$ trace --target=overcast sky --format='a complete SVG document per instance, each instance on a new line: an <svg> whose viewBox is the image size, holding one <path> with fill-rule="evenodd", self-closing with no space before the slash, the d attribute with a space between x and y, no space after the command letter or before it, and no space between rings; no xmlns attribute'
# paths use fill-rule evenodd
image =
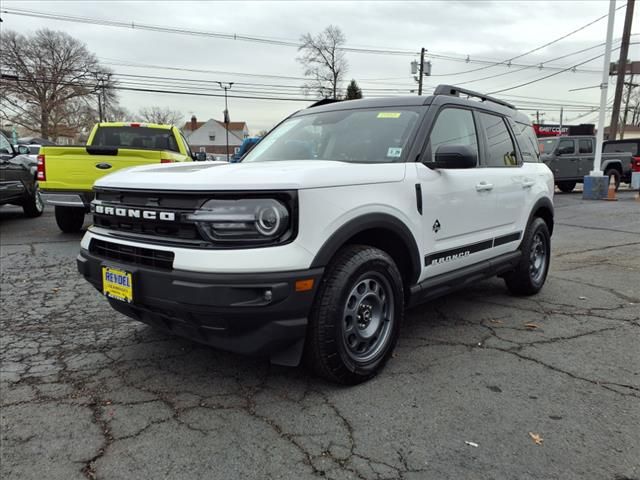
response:
<svg viewBox="0 0 640 480"><path fill-rule="evenodd" d="M608 12L609 1L540 1L324 2L104 1L58 1L0 0L1 7L82 17L98 20L161 26L193 31L235 34L297 42L302 34L318 32L331 24L341 27L348 47L373 48L418 52L422 46L427 49L433 76L424 78L426 88L442 83L457 84L465 81L464 87L483 92L501 90L557 72L553 69L521 68L526 65L571 66L603 53L603 46L548 63L544 62L603 43L606 36L606 18L562 40L513 61L517 66L489 66L475 61L501 61L517 56L582 27ZM229 94L255 96L276 96L270 92L285 91L288 97L305 98L296 88L304 83L302 66L296 60L298 53L295 47L99 25L39 18L3 13L0 28L17 30L27 34L44 27L65 31L80 40L117 74L235 82ZM598 86L604 61L601 57L578 67L576 72L564 72L542 81L497 94L522 108L544 111L547 124L559 121L559 104L565 104L564 123L596 122L598 116L574 105L598 105L600 94L598 87L570 93L570 89ZM349 52L345 55L350 66L345 80L356 79L366 96L407 93L416 88L409 64L419 55L389 55ZM193 113L201 120L222 117L224 98L160 93L119 91L120 104L134 112L145 106L157 105L179 110L187 120ZM272 126L285 116L310 104L305 102L229 98L231 121L246 121L252 133ZM130 77L118 77L133 87L176 90L177 81ZM193 83L185 90L216 94L215 84ZM624 14L623 8L618 10L615 19L614 42L621 37ZM640 60L640 45L631 45L629 58ZM608 96L613 98L613 76ZM611 61L617 60L619 52L614 50ZM210 71L202 72L178 70L174 68ZM632 38L631 42L640 42L639 35ZM616 6L624 6L624 0L618 0ZM632 32L639 32L636 20Z"/></svg>

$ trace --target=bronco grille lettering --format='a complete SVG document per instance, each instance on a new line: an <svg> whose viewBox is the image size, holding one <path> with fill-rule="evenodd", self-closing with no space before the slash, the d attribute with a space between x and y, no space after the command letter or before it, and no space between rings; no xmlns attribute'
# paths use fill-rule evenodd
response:
<svg viewBox="0 0 640 480"><path fill-rule="evenodd" d="M117 208L101 205L92 205L92 211L97 214L129 218L133 218L151 220L174 221L176 220L176 213L167 211L146 210L131 208L123 208L119 207Z"/></svg>

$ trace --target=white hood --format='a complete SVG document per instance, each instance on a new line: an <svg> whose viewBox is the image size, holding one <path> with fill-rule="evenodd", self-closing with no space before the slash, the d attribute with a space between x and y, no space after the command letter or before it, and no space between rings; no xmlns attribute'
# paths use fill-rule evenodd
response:
<svg viewBox="0 0 640 480"><path fill-rule="evenodd" d="M129 189L188 190L251 190L300 189L395 182L402 181L405 175L405 163L369 164L358 164L335 161L305 160L244 163L208 162L180 163L161 165L149 165L122 170L98 179L94 186Z"/></svg>

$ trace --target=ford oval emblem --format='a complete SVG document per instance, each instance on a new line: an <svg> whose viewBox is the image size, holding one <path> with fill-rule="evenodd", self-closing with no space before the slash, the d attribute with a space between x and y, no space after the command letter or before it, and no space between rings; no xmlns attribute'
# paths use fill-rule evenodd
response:
<svg viewBox="0 0 640 480"><path fill-rule="evenodd" d="M100 163L96 165L97 168L102 169L108 169L112 167L112 165L107 163Z"/></svg>

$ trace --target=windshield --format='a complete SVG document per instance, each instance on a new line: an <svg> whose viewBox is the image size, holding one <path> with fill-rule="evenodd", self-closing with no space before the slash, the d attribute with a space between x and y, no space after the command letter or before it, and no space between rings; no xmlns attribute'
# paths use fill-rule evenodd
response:
<svg viewBox="0 0 640 480"><path fill-rule="evenodd" d="M242 162L250 162L284 160L329 160L358 163L387 163L401 161L409 139L419 116L418 111L404 107L400 109L367 109L332 111L295 117L285 121L267 136L244 158Z"/></svg>
<svg viewBox="0 0 640 480"><path fill-rule="evenodd" d="M539 148L540 154L547 154L552 153L557 143L558 139L559 138L553 138L549 139L539 140Z"/></svg>
<svg viewBox="0 0 640 480"><path fill-rule="evenodd" d="M92 142L92 146L106 146L137 149L168 150L178 152L179 150L173 134L169 129L124 126L120 127L108 127L100 126L97 130Z"/></svg>

